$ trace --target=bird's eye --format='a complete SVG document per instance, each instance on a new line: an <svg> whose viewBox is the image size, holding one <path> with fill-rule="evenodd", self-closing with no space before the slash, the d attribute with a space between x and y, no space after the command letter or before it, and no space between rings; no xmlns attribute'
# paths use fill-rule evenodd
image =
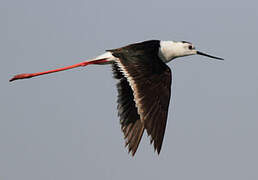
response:
<svg viewBox="0 0 258 180"><path fill-rule="evenodd" d="M188 46L189 50L192 50L194 48L192 47L194 46L190 45Z"/></svg>

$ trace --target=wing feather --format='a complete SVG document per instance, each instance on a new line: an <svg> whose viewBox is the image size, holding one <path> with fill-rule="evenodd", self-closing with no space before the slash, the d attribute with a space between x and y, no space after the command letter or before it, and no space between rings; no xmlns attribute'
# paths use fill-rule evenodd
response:
<svg viewBox="0 0 258 180"><path fill-rule="evenodd" d="M138 124L142 123L147 132L151 137L151 143L154 142L154 148L159 154L161 149L165 131L168 113L168 109L169 105L171 90L171 71L169 67L157 56L157 51L155 54L151 51L142 49L141 47L135 48L131 52L130 48L125 47L111 51L114 56L118 58L117 64L122 74L127 80L128 85L131 91L130 97L131 99L133 95L133 99L137 108L137 113L139 116L140 121L134 121ZM127 136L133 143L133 137L136 133L138 139L139 137L137 129L136 127L132 133L132 128Z"/></svg>
<svg viewBox="0 0 258 180"><path fill-rule="evenodd" d="M114 63L112 66L113 74L114 78L118 79L120 81L117 83L118 97L118 101L117 99L118 105L117 107L118 111L118 115L120 119L121 128L124 134L125 144L128 147L129 153L131 152L133 156L136 152L138 147L144 131L144 126L142 122L140 121L140 117L138 113L137 114L137 110L134 99L133 92L127 80L124 76L119 67Z"/></svg>

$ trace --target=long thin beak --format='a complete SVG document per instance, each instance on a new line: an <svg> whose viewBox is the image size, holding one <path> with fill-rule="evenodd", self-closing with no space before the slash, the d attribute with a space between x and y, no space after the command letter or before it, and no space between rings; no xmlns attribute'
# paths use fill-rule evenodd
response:
<svg viewBox="0 0 258 180"><path fill-rule="evenodd" d="M225 59L221 58L209 55L199 51L197 51L197 54L200 55L206 56L211 58L220 60L224 60Z"/></svg>

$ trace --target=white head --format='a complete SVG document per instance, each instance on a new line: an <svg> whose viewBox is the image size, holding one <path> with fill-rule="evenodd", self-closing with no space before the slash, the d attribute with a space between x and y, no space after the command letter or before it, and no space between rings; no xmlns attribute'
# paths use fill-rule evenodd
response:
<svg viewBox="0 0 258 180"><path fill-rule="evenodd" d="M222 60L222 58L220 58L203 53L196 50L192 43L184 41L177 42L171 41L160 41L159 57L166 63L174 59L175 58L185 56L193 55L197 54L207 56L211 58L219 59Z"/></svg>

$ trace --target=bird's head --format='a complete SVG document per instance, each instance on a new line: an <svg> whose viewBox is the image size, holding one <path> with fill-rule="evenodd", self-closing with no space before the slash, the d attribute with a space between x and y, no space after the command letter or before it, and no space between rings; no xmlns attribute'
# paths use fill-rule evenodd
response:
<svg viewBox="0 0 258 180"><path fill-rule="evenodd" d="M175 58L184 56L195 55L197 54L220 60L224 60L223 59L218 57L212 56L202 52L196 50L193 44L189 42L183 41L178 42L170 41L160 41L160 46L159 55L161 59L165 62L168 62Z"/></svg>

